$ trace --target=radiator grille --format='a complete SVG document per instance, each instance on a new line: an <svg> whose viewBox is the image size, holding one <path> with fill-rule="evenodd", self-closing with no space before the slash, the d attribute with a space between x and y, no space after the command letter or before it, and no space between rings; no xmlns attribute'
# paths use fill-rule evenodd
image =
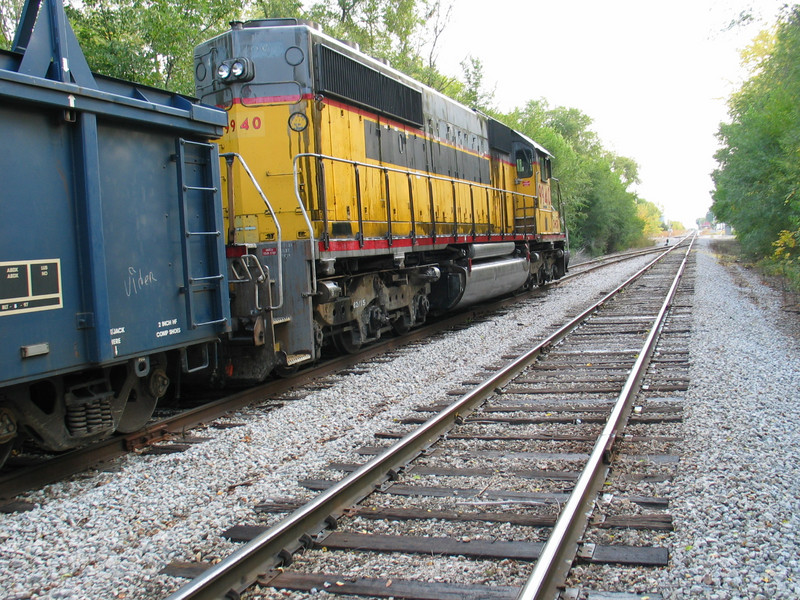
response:
<svg viewBox="0 0 800 600"><path fill-rule="evenodd" d="M323 94L338 97L397 120L403 122L421 127L423 123L422 104L422 93L383 74L353 59L318 43L315 49L316 63L317 91Z"/></svg>

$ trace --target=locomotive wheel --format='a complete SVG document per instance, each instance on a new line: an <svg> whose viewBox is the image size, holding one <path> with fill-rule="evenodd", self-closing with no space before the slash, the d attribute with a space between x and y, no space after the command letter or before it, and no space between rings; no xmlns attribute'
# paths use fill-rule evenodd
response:
<svg viewBox="0 0 800 600"><path fill-rule="evenodd" d="M557 259L553 265L553 279L559 279L565 275L566 270L564 267L564 263L563 259Z"/></svg>
<svg viewBox="0 0 800 600"><path fill-rule="evenodd" d="M10 441L0 444L0 470L3 466L10 455L12 450L14 446L15 440L10 440Z"/></svg>
<svg viewBox="0 0 800 600"><path fill-rule="evenodd" d="M14 447L17 437L18 429L16 421L10 411L4 408L0 407L0 436L7 441L0 443L0 468L2 468Z"/></svg>
<svg viewBox="0 0 800 600"><path fill-rule="evenodd" d="M354 342L352 334L349 330L342 330L332 334L334 344L339 351L346 354L354 354L358 352L362 345L360 342Z"/></svg>
<svg viewBox="0 0 800 600"><path fill-rule="evenodd" d="M322 326L320 325L318 321L314 320L313 327L314 336L315 352L315 359L320 358L325 339Z"/></svg>
<svg viewBox="0 0 800 600"><path fill-rule="evenodd" d="M279 365L275 365L274 370L275 374L282 378L287 378L291 377L297 373L299 369L299 365L287 366Z"/></svg>
<svg viewBox="0 0 800 600"><path fill-rule="evenodd" d="M397 335L402 335L408 332L411 328L411 319L409 315L405 310L391 323L392 331Z"/></svg>
<svg viewBox="0 0 800 600"><path fill-rule="evenodd" d="M164 395L169 382L166 372L166 356L158 355L150 358L150 374L144 377L138 377L130 366L124 384L118 395L118 399L126 398L126 403L123 412L117 427L117 431L124 434L132 433L142 429L152 415L160 397Z"/></svg>
<svg viewBox="0 0 800 600"><path fill-rule="evenodd" d="M546 274L546 272L543 265L539 270L538 276L539 286L541 287L545 286L548 280Z"/></svg>

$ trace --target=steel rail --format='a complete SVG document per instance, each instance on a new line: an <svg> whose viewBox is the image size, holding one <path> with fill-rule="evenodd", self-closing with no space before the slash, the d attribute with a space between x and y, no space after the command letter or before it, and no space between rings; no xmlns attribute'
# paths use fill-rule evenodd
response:
<svg viewBox="0 0 800 600"><path fill-rule="evenodd" d="M577 540L585 529L597 494L607 476L612 448L619 432L626 424L632 408L633 401L640 387L682 276L695 239L694 236L689 243L684 257L634 366L612 410L606 425L597 440L587 463L554 527L530 576L518 595L516 600L550 600L558 597L559 589L567 575L577 552Z"/></svg>
<svg viewBox="0 0 800 600"><path fill-rule="evenodd" d="M660 255L616 288L547 338L423 424L382 453L252 540L169 596L165 600L192 600L237 597L263 574L271 569L290 562L293 552L312 546L313 537L328 528L335 528L337 519L349 509L381 486L453 426L455 422L475 408L498 389L506 385L544 352L559 342L617 294L640 277L678 246Z"/></svg>
<svg viewBox="0 0 800 600"><path fill-rule="evenodd" d="M400 337L387 339L363 349L356 355L348 355L329 360L305 370L290 379L272 381L205 404L149 425L135 433L115 436L94 443L88 446L71 450L39 464L0 473L0 504L6 503L22 493L52 483L96 465L129 453L132 449L144 447L176 435L181 435L191 429L262 400L267 396L283 393L316 378L330 374L355 363L367 360L391 350L413 343L430 335L457 325L471 318L479 318L486 312L505 307L519 300L522 294L511 298L497 300L485 306L473 307L422 327L413 330ZM607 262L595 265L551 283L555 284L614 263ZM662 247L651 251L661 250L666 252L676 248L678 244L667 250ZM528 296L539 292L538 288L528 292ZM626 255L621 260L635 257L639 255Z"/></svg>
<svg viewBox="0 0 800 600"><path fill-rule="evenodd" d="M637 257L668 250L670 246L657 246L653 246L606 255L574 263L570 263L570 267L582 267L597 264L609 264ZM673 247L683 242L685 237L676 242Z"/></svg>
<svg viewBox="0 0 800 600"><path fill-rule="evenodd" d="M611 258L603 259L601 258L570 265L570 271L558 279L547 282L546 285L551 286L557 286L573 279L592 272L596 270L622 262L650 254L670 252L662 247L660 247L625 255Z"/></svg>

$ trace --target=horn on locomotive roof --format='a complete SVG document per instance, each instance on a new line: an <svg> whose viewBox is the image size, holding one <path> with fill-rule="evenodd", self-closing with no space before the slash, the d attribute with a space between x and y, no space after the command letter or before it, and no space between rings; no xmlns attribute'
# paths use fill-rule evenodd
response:
<svg viewBox="0 0 800 600"><path fill-rule="evenodd" d="M96 89L97 85L75 35L67 19L61 0L26 0L22 10L12 47L13 51L24 55L17 71L19 73L59 81L65 83L74 83L83 87Z"/></svg>

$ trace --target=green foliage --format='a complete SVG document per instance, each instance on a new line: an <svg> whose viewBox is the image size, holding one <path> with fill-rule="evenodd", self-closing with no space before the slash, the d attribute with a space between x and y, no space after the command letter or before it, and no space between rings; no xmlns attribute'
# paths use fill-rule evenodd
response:
<svg viewBox="0 0 800 600"><path fill-rule="evenodd" d="M638 243L642 239L643 222L638 218L635 200L635 195L627 191L624 182L611 168L607 158L599 158L589 165L590 185L585 212L579 216L578 225L582 233L585 247L593 254L602 254L626 249Z"/></svg>
<svg viewBox="0 0 800 600"><path fill-rule="evenodd" d="M89 64L92 70L107 75L157 86L159 82L158 71L152 65L154 57L145 49L146 43L143 34L137 26L138 17L133 6L90 0L84 4L81 12L71 6L66 6L67 14Z"/></svg>
<svg viewBox="0 0 800 600"><path fill-rule="evenodd" d="M773 243L782 239L782 231L792 232L800 230L800 118L800 5L787 12L772 34L762 33L743 57L751 69L752 76L729 101L731 123L721 124L718 135L723 145L716 155L719 166L713 174L716 187L712 209L717 219L733 226L745 252L758 257L773 255Z"/></svg>
<svg viewBox="0 0 800 600"><path fill-rule="evenodd" d="M406 74L443 93L454 96L463 84L456 78L441 73L436 66L438 55L438 45L441 36L448 26L452 11L452 2L443 8L441 0L421 0L422 26L414 37L413 44L409 44L412 50L401 56L395 58L395 66Z"/></svg>
<svg viewBox="0 0 800 600"><path fill-rule="evenodd" d="M243 12L244 0L112 0L75 0L65 8L91 69L101 73L188 94L194 94L193 65L193 50L197 44L225 30L229 21L238 17Z"/></svg>
<svg viewBox="0 0 800 600"><path fill-rule="evenodd" d="M639 199L636 205L637 213L637 217L643 222L643 235L647 237L656 237L664 231L664 225L662 221L662 213L658 206L653 203L646 200Z"/></svg>
<svg viewBox="0 0 800 600"><path fill-rule="evenodd" d="M17 25L22 8L24 4L24 0L0 0L0 48L8 50L11 49Z"/></svg>
<svg viewBox="0 0 800 600"><path fill-rule="evenodd" d="M483 81L484 75L482 62L473 56L469 56L460 63L463 70L464 83L460 90L454 96L456 100L471 108L486 111L490 110L494 97L494 90L490 91L486 91L483 87Z"/></svg>
<svg viewBox="0 0 800 600"><path fill-rule="evenodd" d="M362 51L370 55L391 60L403 51L408 51L411 38L422 24L422 18L415 0L328 0L315 3L307 13L308 18L321 24L329 35L358 44Z"/></svg>
<svg viewBox="0 0 800 600"><path fill-rule="evenodd" d="M591 129L592 118L577 109L561 107L550 108L546 100L531 100L522 108L518 108L506 115L494 115L507 124L539 142L555 156L555 170L559 180L565 205L566 219L573 247L583 247L592 254L611 252L646 243L645 239L648 222L652 230L657 228L661 218L660 210L652 203L653 219L646 220L639 216L640 204L645 203L627 188L638 181L638 166L632 159L616 155L604 149L598 135Z"/></svg>
<svg viewBox="0 0 800 600"><path fill-rule="evenodd" d="M226 30L230 21L244 18L289 17L308 19L320 23L330 35L358 44L365 53L390 60L400 68L415 67L409 70L422 70L422 62L415 50L416 36L420 34L432 6L420 0L320 0L306 10L300 0L73 0L68 8L70 20L91 67L101 73L189 94L193 93L193 50L197 44ZM0 0L1 4L17 0Z"/></svg>
<svg viewBox="0 0 800 600"><path fill-rule="evenodd" d="M784 230L779 232L778 239L772 243L774 250L772 255L762 260L761 264L769 273L779 275L785 278L791 287L796 291L800 291L800 229L793 231Z"/></svg>
<svg viewBox="0 0 800 600"><path fill-rule="evenodd" d="M303 17L303 4L301 0L256 0L249 5L248 18L258 19L267 18L299 18Z"/></svg>
<svg viewBox="0 0 800 600"><path fill-rule="evenodd" d="M479 60L467 57L462 64L466 83L442 73L436 66L438 42L450 19L451 6L443 7L441 0L319 0L302 16L322 25L326 33L334 37L356 43L362 51L369 55L389 61L393 67L437 90L474 107L485 108L491 101L492 94L482 90L483 70Z"/></svg>

